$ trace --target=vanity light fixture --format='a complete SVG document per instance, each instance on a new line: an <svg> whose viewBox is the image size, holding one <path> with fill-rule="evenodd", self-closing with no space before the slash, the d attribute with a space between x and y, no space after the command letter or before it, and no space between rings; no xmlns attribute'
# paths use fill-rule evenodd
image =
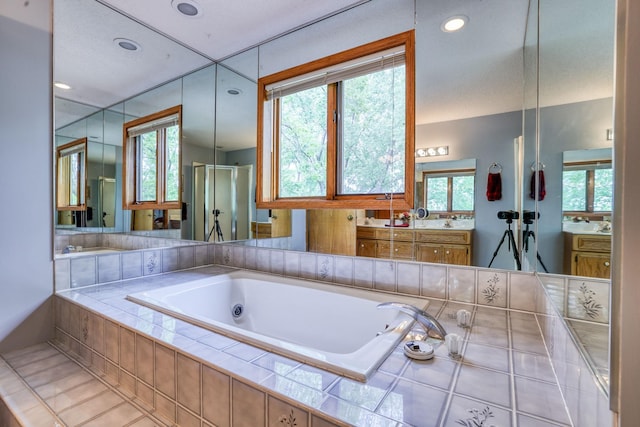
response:
<svg viewBox="0 0 640 427"><path fill-rule="evenodd" d="M134 51L141 51L142 47L136 42L130 39L122 38L115 38L113 41L115 45L125 50L133 52Z"/></svg>
<svg viewBox="0 0 640 427"><path fill-rule="evenodd" d="M60 89L67 90L72 89L70 88L72 87L65 83L57 81L58 82L54 82L54 86Z"/></svg>
<svg viewBox="0 0 640 427"><path fill-rule="evenodd" d="M453 16L448 18L443 22L441 26L441 30L446 33L455 32L461 30L465 26L468 21L468 17L462 15Z"/></svg>
<svg viewBox="0 0 640 427"><path fill-rule="evenodd" d="M439 146L437 147L421 148L416 150L415 155L417 158L424 157L444 156L448 155L448 150L449 152L448 146Z"/></svg>
<svg viewBox="0 0 640 427"><path fill-rule="evenodd" d="M191 0L173 0L172 5L174 9L184 16L192 18L201 16L202 14L201 8L199 6L195 1Z"/></svg>

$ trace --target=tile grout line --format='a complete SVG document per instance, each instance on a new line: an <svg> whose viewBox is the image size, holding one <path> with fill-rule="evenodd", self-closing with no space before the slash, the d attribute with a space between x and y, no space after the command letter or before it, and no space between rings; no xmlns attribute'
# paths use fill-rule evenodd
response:
<svg viewBox="0 0 640 427"><path fill-rule="evenodd" d="M511 410L511 416L513 426L518 426L517 407L516 395L515 382L515 364L514 360L513 337L511 313L507 313L507 325L509 365L510 398L512 407Z"/></svg>
<svg viewBox="0 0 640 427"><path fill-rule="evenodd" d="M446 417L449 413L454 395L454 391L458 381L463 364L463 356L466 350L471 332L469 328L466 328L463 340L463 345L457 359L454 358L456 365L452 375L452 381L451 381L445 402L441 410L441 417L439 425L441 427L445 427ZM477 311L477 307L473 307L473 316L471 323L473 326ZM444 313L444 308L448 305L448 301L443 304L442 311Z"/></svg>
<svg viewBox="0 0 640 427"><path fill-rule="evenodd" d="M568 419L571 426L573 427L574 423L566 401L565 395L562 390L560 386L560 382L554 365L552 356L543 331L538 316L538 314L534 314L535 319L538 327L538 332L540 333L545 349L547 358L551 367L555 381L555 386L558 387Z"/></svg>
<svg viewBox="0 0 640 427"><path fill-rule="evenodd" d="M0 358L13 374L22 384L39 403L43 407L49 412L60 426L67 426L60 418L56 412L52 410L48 404L36 393L24 379L9 363L4 356L0 354ZM11 409L6 403L0 394L0 398L11 413L17 420L17 417Z"/></svg>
<svg viewBox="0 0 640 427"><path fill-rule="evenodd" d="M56 344L56 343L49 341L48 344L55 348L63 354L84 371L107 387L107 389L115 393L125 401L132 405L144 415L160 425L167 425L153 414L139 404L133 399L126 395L89 369L80 363ZM116 366L119 368L119 361Z"/></svg>

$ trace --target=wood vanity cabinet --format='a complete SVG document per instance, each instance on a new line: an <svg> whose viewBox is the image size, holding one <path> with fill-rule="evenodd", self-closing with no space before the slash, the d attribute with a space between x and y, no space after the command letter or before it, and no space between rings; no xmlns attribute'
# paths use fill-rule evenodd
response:
<svg viewBox="0 0 640 427"><path fill-rule="evenodd" d="M418 244L416 260L424 262L464 265L470 265L470 248L466 246L456 245Z"/></svg>
<svg viewBox="0 0 640 427"><path fill-rule="evenodd" d="M357 227L357 243L356 252L358 256L414 260L424 262L466 265L471 265L472 241L472 230L449 230L417 229L405 230L394 228Z"/></svg>
<svg viewBox="0 0 640 427"><path fill-rule="evenodd" d="M417 257L416 261L462 265L471 265L472 243L472 230L431 230L425 231L419 230L416 234Z"/></svg>
<svg viewBox="0 0 640 427"><path fill-rule="evenodd" d="M610 279L611 251L611 235L605 235L564 233L565 245L564 273L572 275Z"/></svg>

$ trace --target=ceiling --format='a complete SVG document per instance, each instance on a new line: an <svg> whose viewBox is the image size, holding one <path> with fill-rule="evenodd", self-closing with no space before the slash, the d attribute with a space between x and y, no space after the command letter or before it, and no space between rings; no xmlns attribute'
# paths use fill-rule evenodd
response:
<svg viewBox="0 0 640 427"><path fill-rule="evenodd" d="M227 0L181 0L197 2L202 14L193 18L177 13L171 0L54 0L54 80L70 84L73 88L65 92L56 88L56 127L72 122L97 108L107 107L216 61L241 64L243 56L229 57L294 30L347 10L355 16L369 4L386 2L391 0L246 0L231 2ZM416 125L518 110L523 106L523 45L533 45L535 39L524 41L528 22L529 0L416 0L415 5L416 19ZM554 77L543 82L545 90L540 96L541 103L550 105L611 96L613 84L613 53L609 47L613 39L613 2L600 0L541 0L541 54L554 58L553 64L565 64L562 68L547 69L543 60L540 65L544 75ZM468 25L458 33L446 34L439 29L443 20L452 14L469 16ZM135 52L124 50L113 41L118 38L134 40L142 48ZM411 0L392 0L406 7L415 3ZM248 76L255 79L258 72L256 63L255 73ZM330 30L332 20L324 22Z"/></svg>

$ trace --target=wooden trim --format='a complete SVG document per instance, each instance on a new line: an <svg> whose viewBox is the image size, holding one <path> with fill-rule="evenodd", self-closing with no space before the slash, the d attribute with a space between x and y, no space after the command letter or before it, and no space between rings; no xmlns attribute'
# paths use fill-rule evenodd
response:
<svg viewBox="0 0 640 427"><path fill-rule="evenodd" d="M406 72L405 85L405 178L404 201L408 209L413 208L414 204L415 168L415 31L400 34L404 40L405 48L405 68Z"/></svg>
<svg viewBox="0 0 640 427"><path fill-rule="evenodd" d="M256 172L257 176L256 183L255 198L256 206L260 206L263 199L263 194L262 187L264 178L271 180L271 185L274 185L270 175L269 177L264 177L264 168L263 163L264 149L263 145L264 137L264 104L267 98L267 93L264 85L258 80L257 95L257 106L256 153ZM272 194L274 194L272 188Z"/></svg>
<svg viewBox="0 0 640 427"><path fill-rule="evenodd" d="M408 210L413 207L407 204L404 199L382 200L367 198L337 198L333 200L328 200L324 198L313 198L280 199L275 201L263 201L258 206L259 209L349 209L362 209L375 210L390 209L392 206L394 210Z"/></svg>
<svg viewBox="0 0 640 427"><path fill-rule="evenodd" d="M467 215L468 213L475 214L475 210L469 211L453 211L453 178L459 176L473 176L475 181L475 173L478 169L468 168L463 169L453 169L434 171L422 171L423 193L423 203L426 205L428 201L428 184L425 182L429 175L443 175L433 178L447 178L447 211L430 211L430 213L446 214L451 215L456 215L459 213Z"/></svg>
<svg viewBox="0 0 640 427"><path fill-rule="evenodd" d="M271 186L271 192L277 199L279 196L279 189L278 184L280 180L280 126L275 126L273 130L273 151L271 155L272 167L271 175L272 173ZM280 99L277 99L273 107L274 123L280 123L281 109L281 103Z"/></svg>
<svg viewBox="0 0 640 427"><path fill-rule="evenodd" d="M425 175L445 174L449 174L452 176L459 174L461 174L458 176L469 176L463 174L472 173L475 175L475 173L477 169L470 168L466 168L464 169L454 169L440 170L426 171L422 171L423 177L423 179Z"/></svg>
<svg viewBox="0 0 640 427"><path fill-rule="evenodd" d="M372 194L351 196L337 195L337 147L335 132L329 132L328 126L327 193L323 201L315 198L285 199L279 198L277 187L279 177L277 168L274 167L268 177L264 170L264 158L267 147L263 147L265 125L264 106L268 96L266 88L271 84L349 61L399 46L405 46L405 179L404 193L393 194L394 208L401 209L412 209L414 202L415 145L415 31L411 30L380 40L376 41L263 77L258 80L257 177L256 204L258 208L352 208L387 209L392 201L380 199L381 194ZM328 102L329 106L327 114L333 114L330 107L335 105L337 96L329 94ZM271 194L264 194L263 187L265 179L271 180L270 184ZM277 165L274 153L277 153L277 133L271 158L272 165ZM328 117L328 124L334 123L332 119ZM274 106L276 114L278 102Z"/></svg>
<svg viewBox="0 0 640 427"><path fill-rule="evenodd" d="M263 95L262 101L266 101L266 87L272 84L339 64L399 46L406 46L407 50L405 54L406 58L405 63L413 69L415 67L414 58L414 30L410 30L393 36L350 49L322 58L303 64L260 78L258 84L259 84L258 93ZM409 56L411 56L411 64L409 64Z"/></svg>
<svg viewBox="0 0 640 427"><path fill-rule="evenodd" d="M55 197L56 209L60 211L85 211L87 207L87 190L88 158L88 139L84 137L56 147L55 176L56 193ZM59 191L61 191L60 187L59 176L60 172L59 168L59 164L62 151L80 145L84 145L84 154L83 159L84 163L82 166L84 170L84 180L80 180L81 171L78 171L78 189L79 193L84 192L84 197L82 202L76 205L70 205L70 194L68 190L65 190L66 196L65 195L66 204L59 205L60 199Z"/></svg>
<svg viewBox="0 0 640 427"><path fill-rule="evenodd" d="M585 190L585 211L563 211L563 216L580 216L592 218L611 214L611 211L594 211L595 197L595 172L599 168L590 168L586 167L583 169L575 169L575 171L584 171L586 175L585 177L586 181ZM564 163L563 166L595 166L603 164L611 164L612 161L604 160L602 161L595 161L573 162Z"/></svg>
<svg viewBox="0 0 640 427"><path fill-rule="evenodd" d="M569 167L578 166L596 166L610 164L612 163L612 161L607 159L605 160L599 160L595 159L597 160L585 161L565 162L564 161L563 166L571 166Z"/></svg>
<svg viewBox="0 0 640 427"><path fill-rule="evenodd" d="M181 209L183 183L182 178L182 105L178 105L159 112L127 122L123 124L123 169L122 173L123 179L122 197L123 209L129 210L158 209L164 210L173 209ZM136 174L138 169L135 143L131 144L128 135L128 129L145 123L163 118L172 115L178 115L178 125L179 145L177 162L178 178L178 201L166 202L166 129L156 129L157 136L156 141L156 201L142 202L136 200L137 186Z"/></svg>
<svg viewBox="0 0 640 427"><path fill-rule="evenodd" d="M327 125L327 147L326 180L326 200L334 200L337 194L338 178L338 159L340 156L338 142L338 131L340 119L337 118L339 104L338 84L335 83L328 86L327 97L327 115L326 119Z"/></svg>

